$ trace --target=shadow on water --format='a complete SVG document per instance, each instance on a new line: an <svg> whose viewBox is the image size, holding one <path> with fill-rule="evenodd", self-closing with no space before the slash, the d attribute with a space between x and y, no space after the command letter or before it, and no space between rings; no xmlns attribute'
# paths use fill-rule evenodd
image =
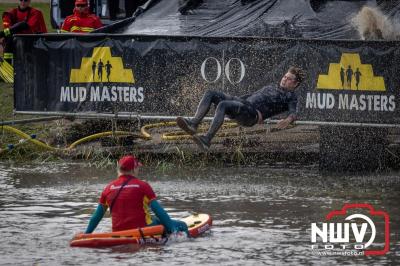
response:
<svg viewBox="0 0 400 266"><path fill-rule="evenodd" d="M316 168L297 165L286 165L192 169L172 169L162 172L144 167L142 175L152 186L161 201L173 218L183 217L193 212L203 212L211 214L214 220L212 232L203 237L184 241L172 240L163 246L138 247L134 246L103 249L85 249L71 248L67 245L74 234L84 230L103 188L114 176L114 169L87 168L84 164L74 163L38 165L16 165L0 164L0 221L2 264L79 265L106 264L110 265L125 264L177 265L218 264L230 265L286 264L293 265L322 263L394 264L399 254L399 220L400 180L399 173L391 172L380 174L356 175L321 175ZM324 256L313 254L310 249L310 225L314 222L323 222L325 215L334 209L340 209L344 203L369 203L389 213L391 221L391 250L387 255L379 257L368 257ZM110 217L106 216L95 231L110 231Z"/></svg>

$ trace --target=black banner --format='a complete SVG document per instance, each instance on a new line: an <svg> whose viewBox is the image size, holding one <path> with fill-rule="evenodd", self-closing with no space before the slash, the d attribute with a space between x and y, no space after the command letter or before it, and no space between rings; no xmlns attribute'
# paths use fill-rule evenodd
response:
<svg viewBox="0 0 400 266"><path fill-rule="evenodd" d="M300 66L306 70L308 77L298 90L299 98L299 120L380 123L399 123L400 51L399 42L334 41L256 38L219 38L107 35L94 35L65 35L17 36L15 40L16 49L15 72L15 107L17 111L99 112L103 113L126 112L159 115L194 115L197 104L206 90L218 90L234 95L241 95L255 91L270 83L278 83L290 65Z"/></svg>

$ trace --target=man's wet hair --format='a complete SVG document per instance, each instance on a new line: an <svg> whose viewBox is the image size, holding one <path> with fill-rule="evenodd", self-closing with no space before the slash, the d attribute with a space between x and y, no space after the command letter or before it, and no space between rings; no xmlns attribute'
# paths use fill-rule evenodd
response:
<svg viewBox="0 0 400 266"><path fill-rule="evenodd" d="M296 76L296 80L300 83L304 80L305 76L305 73L303 69L299 67L293 66L291 66L288 71L290 73Z"/></svg>

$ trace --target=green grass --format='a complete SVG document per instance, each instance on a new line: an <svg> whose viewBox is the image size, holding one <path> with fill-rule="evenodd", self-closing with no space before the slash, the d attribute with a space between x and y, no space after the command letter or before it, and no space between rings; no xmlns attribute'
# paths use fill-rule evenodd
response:
<svg viewBox="0 0 400 266"><path fill-rule="evenodd" d="M48 3L32 3L31 6L42 11L46 25L48 32L56 32L56 30L52 28L50 20L50 4ZM17 1L14 3L0 3L0 14L3 14L3 12L13 8L17 7L18 3ZM0 29L1 31L3 28L3 26L1 22Z"/></svg>
<svg viewBox="0 0 400 266"><path fill-rule="evenodd" d="M8 120L12 118L13 110L13 84L8 84L1 81L0 84L0 120Z"/></svg>
<svg viewBox="0 0 400 266"><path fill-rule="evenodd" d="M27 115L14 115L13 113L14 107L13 88L13 84L6 83L4 82L0 79L0 121L14 120L17 119L24 119L32 117L36 117L35 116Z"/></svg>

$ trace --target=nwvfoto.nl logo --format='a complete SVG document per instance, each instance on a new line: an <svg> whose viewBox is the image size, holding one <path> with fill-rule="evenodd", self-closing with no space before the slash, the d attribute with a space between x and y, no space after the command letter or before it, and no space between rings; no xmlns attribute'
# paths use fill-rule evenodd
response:
<svg viewBox="0 0 400 266"><path fill-rule="evenodd" d="M389 222L389 216L386 212L374 209L372 205L368 204L345 204L341 210L335 210L326 215L326 222L320 223L311 223L311 249L321 255L385 255L389 250L390 241Z"/></svg>

